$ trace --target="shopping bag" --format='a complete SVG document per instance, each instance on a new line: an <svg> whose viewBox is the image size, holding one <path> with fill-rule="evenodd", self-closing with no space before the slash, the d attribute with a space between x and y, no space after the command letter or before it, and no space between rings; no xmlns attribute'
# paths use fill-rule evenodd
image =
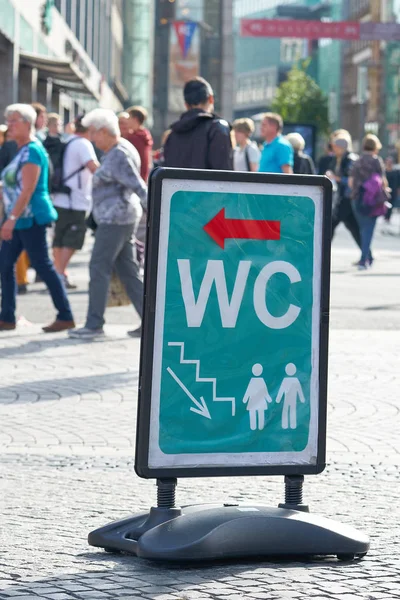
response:
<svg viewBox="0 0 400 600"><path fill-rule="evenodd" d="M107 303L107 307L112 307L127 306L131 304L131 302L127 294L124 286L119 278L115 272L113 272L109 288L109 291Z"/></svg>

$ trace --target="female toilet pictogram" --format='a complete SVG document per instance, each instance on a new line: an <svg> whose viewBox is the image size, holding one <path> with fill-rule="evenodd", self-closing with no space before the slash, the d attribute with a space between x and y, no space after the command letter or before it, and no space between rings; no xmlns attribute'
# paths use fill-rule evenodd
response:
<svg viewBox="0 0 400 600"><path fill-rule="evenodd" d="M265 381L261 376L263 372L263 367L258 363L252 366L252 372L255 377L251 378L242 401L247 405L247 410L249 411L250 425L250 430L257 430L257 420L258 422L258 429L263 431L265 423L265 412L268 408L268 403L272 403L272 399L268 392L267 386Z"/></svg>

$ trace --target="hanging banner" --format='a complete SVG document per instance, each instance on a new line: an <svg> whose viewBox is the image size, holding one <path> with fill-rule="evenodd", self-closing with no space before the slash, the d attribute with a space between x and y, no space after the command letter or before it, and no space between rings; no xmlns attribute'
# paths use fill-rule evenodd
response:
<svg viewBox="0 0 400 600"><path fill-rule="evenodd" d="M275 38L284 37L288 38L319 39L358 40L384 40L389 41L400 40L400 23L361 22L341 21L325 22L317 20L264 19L241 19L241 37L264 37Z"/></svg>
<svg viewBox="0 0 400 600"><path fill-rule="evenodd" d="M170 44L168 106L168 110L176 115L185 110L182 91L184 86L187 81L200 74L200 30L196 22L191 22L179 21L173 23L171 29Z"/></svg>
<svg viewBox="0 0 400 600"><path fill-rule="evenodd" d="M278 19L241 19L241 36L260 37L277 37L315 39L328 38L333 39L360 40L360 22L328 22L300 20Z"/></svg>
<svg viewBox="0 0 400 600"><path fill-rule="evenodd" d="M194 34L197 28L197 22L177 21L174 24L175 29L178 40L178 42L183 58L186 58L190 48Z"/></svg>

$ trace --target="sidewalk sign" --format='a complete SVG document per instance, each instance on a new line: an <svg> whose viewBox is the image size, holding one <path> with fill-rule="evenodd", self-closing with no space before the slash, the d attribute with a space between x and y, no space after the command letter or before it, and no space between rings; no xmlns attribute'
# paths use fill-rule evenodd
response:
<svg viewBox="0 0 400 600"><path fill-rule="evenodd" d="M150 179L143 332L139 381L139 398L135 468L138 476L158 479L158 505L147 514L134 516L91 532L88 543L114 551L124 550L150 559L193 560L259 555L335 554L344 559L367 553L368 539L353 529L308 513L308 507L302 503L303 475L320 473L325 465L331 221L331 183L326 177L224 172L161 168L154 170ZM285 503L275 508L251 505L201 505L179 508L175 506L176 477L285 475L286 488Z"/></svg>
<svg viewBox="0 0 400 600"><path fill-rule="evenodd" d="M146 313L141 361L139 413L136 459L136 471L142 477L185 477L227 475L319 473L325 463L325 442L330 251L330 205L326 197L330 184L325 178L289 177L279 175L162 170L154 175L146 289Z"/></svg>

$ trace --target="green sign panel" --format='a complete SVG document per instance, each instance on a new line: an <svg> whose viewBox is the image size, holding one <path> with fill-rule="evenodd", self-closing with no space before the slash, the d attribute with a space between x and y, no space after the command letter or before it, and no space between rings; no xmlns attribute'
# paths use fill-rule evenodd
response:
<svg viewBox="0 0 400 600"><path fill-rule="evenodd" d="M197 469L254 468L258 471L272 467L308 467L317 470L321 420L320 401L324 383L320 378L324 195L321 178L316 178L318 185L298 185L285 176L280 183L266 185L257 177L248 182L206 180L203 171L201 180L175 179L165 170L159 188L159 235L157 239L157 277L154 283L155 315L152 329L151 390L142 388L138 438L139 453L146 448L146 467L150 470L175 470L195 475ZM147 427L141 427L144 402L148 408L148 438L144 445L140 439ZM155 270L149 263L147 277L154 277Z"/></svg>

